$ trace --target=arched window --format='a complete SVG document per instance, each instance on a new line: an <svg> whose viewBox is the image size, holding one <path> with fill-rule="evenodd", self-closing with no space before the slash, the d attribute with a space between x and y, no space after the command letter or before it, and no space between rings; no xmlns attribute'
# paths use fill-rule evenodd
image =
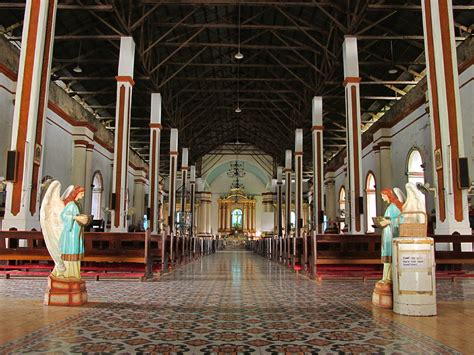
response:
<svg viewBox="0 0 474 355"><path fill-rule="evenodd" d="M425 184L424 175L424 167L421 155L418 149L414 148L410 151L408 156L407 169L408 182L414 184L418 183ZM423 201L424 201L425 197L422 193Z"/></svg>
<svg viewBox="0 0 474 355"><path fill-rule="evenodd" d="M232 228L237 229L242 229L243 225L242 226L243 217L243 213L241 209L236 209L232 211Z"/></svg>
<svg viewBox="0 0 474 355"><path fill-rule="evenodd" d="M338 203L339 213L339 218L342 220L344 220L346 216L346 191L344 186L341 186L339 193L339 199ZM345 222L341 222L340 225L340 230L344 229L345 225Z"/></svg>
<svg viewBox="0 0 474 355"><path fill-rule="evenodd" d="M369 172L366 179L366 199L367 207L366 205L367 211L366 215L367 217L367 233L372 233L375 231L373 227L373 222L372 218L377 216L376 207L376 187L375 178L373 173Z"/></svg>
<svg viewBox="0 0 474 355"><path fill-rule="evenodd" d="M96 171L93 176L92 189L92 195L91 214L93 215L93 219L97 220L102 218L102 206L103 184L102 174L98 171Z"/></svg>

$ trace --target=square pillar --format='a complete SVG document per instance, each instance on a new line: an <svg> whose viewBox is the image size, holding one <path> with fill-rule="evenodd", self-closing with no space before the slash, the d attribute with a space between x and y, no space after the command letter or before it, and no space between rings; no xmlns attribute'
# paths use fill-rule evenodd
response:
<svg viewBox="0 0 474 355"><path fill-rule="evenodd" d="M177 169L178 147L178 129L171 129L170 146L170 153L169 151L170 159L169 182L169 194L168 213L168 217L170 230L173 235L176 233L175 217L176 207L176 179Z"/></svg>
<svg viewBox="0 0 474 355"><path fill-rule="evenodd" d="M150 191L149 195L150 197L148 202L150 227L152 234L158 234L160 230L159 223L159 213L160 191L159 181L160 165L160 152L161 130L162 129L161 122L161 93L153 93L151 96L151 109L150 132L150 147L149 170Z"/></svg>
<svg viewBox="0 0 474 355"><path fill-rule="evenodd" d="M345 88L346 112L347 150L349 185L347 190L350 215L350 221L349 232L353 234L363 234L365 231L364 225L365 221L363 207L363 188L362 169L361 130L360 105L360 81L358 65L357 37L346 36L343 45L344 76L344 80L343 84Z"/></svg>
<svg viewBox="0 0 474 355"><path fill-rule="evenodd" d="M132 37L121 37L118 73L116 77L117 83L117 100L115 122L113 182L112 186L113 196L113 206L111 214L111 232L127 232L127 199L128 178L130 129L132 89L134 85L133 76L134 67L135 45Z"/></svg>
<svg viewBox="0 0 474 355"><path fill-rule="evenodd" d="M7 195L5 216L1 226L5 230L13 229L20 230L40 230L39 211L40 184L43 155L44 118L48 102L52 53L53 48L56 18L57 0L27 0L25 6L21 48L13 118L10 150L16 153L16 166L14 180L7 183Z"/></svg>
<svg viewBox="0 0 474 355"><path fill-rule="evenodd" d="M296 194L295 203L295 213L296 219L295 224L295 237L297 238L302 236L301 231L302 227L303 213L303 183L302 179L303 169L303 129L296 129L295 134L295 190Z"/></svg>
<svg viewBox="0 0 474 355"><path fill-rule="evenodd" d="M427 77L430 113L432 122L431 126L432 148L435 184L437 189L436 210L436 225L435 234L451 234L455 232L468 235L472 233L469 222L468 210L467 191L468 186L461 186L461 179L466 172L460 171L460 159L465 157L458 76L457 57L454 30L452 0L421 0L424 33L425 53L427 65Z"/></svg>
<svg viewBox="0 0 474 355"><path fill-rule="evenodd" d="M324 182L323 171L323 106L322 97L314 97L312 103L312 130L313 152L313 212L314 230L318 233L323 233L323 222L322 218L323 212L323 186Z"/></svg>

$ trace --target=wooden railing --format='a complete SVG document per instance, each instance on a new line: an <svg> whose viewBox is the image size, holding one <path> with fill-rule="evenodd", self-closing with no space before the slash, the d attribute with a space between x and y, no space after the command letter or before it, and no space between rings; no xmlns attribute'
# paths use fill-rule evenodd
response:
<svg viewBox="0 0 474 355"><path fill-rule="evenodd" d="M326 264L339 265L368 265L381 263L381 236L373 234L358 235L342 234L323 234L310 236L288 240L276 238L266 238L248 243L247 248L263 256L306 270L312 274L316 272L316 266ZM470 244L474 249L474 235L437 235L433 237L438 248L435 252L436 263L440 265L465 264L474 264L474 251L462 251L462 243ZM444 251L439 243L448 243L450 250Z"/></svg>
<svg viewBox="0 0 474 355"><path fill-rule="evenodd" d="M118 233L88 232L84 233L85 255L82 263L88 267L97 263L109 262L114 263L130 263L143 264L145 276L151 276L158 263L162 272L166 272L171 268L188 262L200 256L210 254L216 250L216 242L210 238L181 238L159 235L151 235L149 231L134 233ZM20 266L31 261L52 261L47 249L42 233L37 231L0 231L0 260Z"/></svg>

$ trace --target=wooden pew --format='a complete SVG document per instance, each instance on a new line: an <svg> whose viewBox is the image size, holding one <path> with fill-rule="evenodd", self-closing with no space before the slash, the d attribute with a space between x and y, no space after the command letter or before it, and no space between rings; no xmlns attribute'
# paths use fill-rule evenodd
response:
<svg viewBox="0 0 474 355"><path fill-rule="evenodd" d="M296 239L290 237L288 243L283 242L288 249L291 257L287 265L295 269L299 269L298 265L312 277L316 277L317 265L381 265L381 236L376 234L351 235L351 234L316 234L305 237ZM474 252L461 251L461 243L469 243L474 244L474 235L438 235L433 237L436 243L452 243L453 246L452 251L447 251L435 250L436 263L439 265L451 265L474 264ZM261 241L253 241L249 247L255 252L266 257L266 252L265 243Z"/></svg>
<svg viewBox="0 0 474 355"><path fill-rule="evenodd" d="M103 263L107 262L122 263L135 263L144 265L144 274L146 278L152 276L154 264L161 261L163 244L160 236L150 235L150 232L132 233L105 233L85 232L84 236L85 252L83 264L87 270L89 263ZM21 268L21 263L28 261L52 261L48 252L41 232L33 231L0 231L0 260L6 261L10 263L15 262L17 268ZM7 249L7 239L9 244Z"/></svg>

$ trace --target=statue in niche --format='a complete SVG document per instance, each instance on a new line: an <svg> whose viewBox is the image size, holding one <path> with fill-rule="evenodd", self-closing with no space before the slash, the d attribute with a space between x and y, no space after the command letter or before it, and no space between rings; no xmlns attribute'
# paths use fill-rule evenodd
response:
<svg viewBox="0 0 474 355"><path fill-rule="evenodd" d="M83 187L70 185L60 196L61 185L59 181L55 180L49 184L43 199L40 212L40 222L46 245L55 265L50 277L61 279L80 280L80 263L84 254L83 227L88 225L92 221L92 216L86 215L81 213L81 207L79 202L84 196L85 191Z"/></svg>
<svg viewBox="0 0 474 355"><path fill-rule="evenodd" d="M388 204L383 217L375 217L374 222L377 227L382 228L381 256L383 265L383 275L382 279L376 283L372 298L374 304L380 307L387 308L392 308L392 239L399 237L399 231L398 218L401 213L403 204L402 203L397 195L401 197L402 193L398 188L397 193L387 188L381 191L382 200Z"/></svg>

